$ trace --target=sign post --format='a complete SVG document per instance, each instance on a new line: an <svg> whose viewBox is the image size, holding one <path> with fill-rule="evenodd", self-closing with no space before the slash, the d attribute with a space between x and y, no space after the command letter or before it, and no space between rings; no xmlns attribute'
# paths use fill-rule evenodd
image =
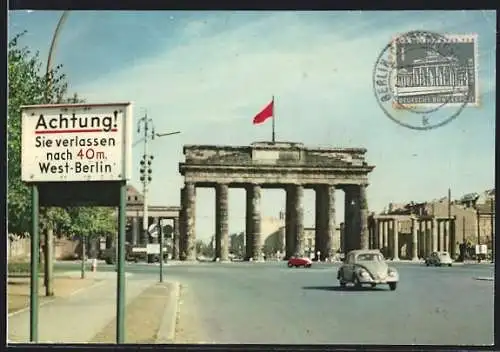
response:
<svg viewBox="0 0 500 352"><path fill-rule="evenodd" d="M32 210L32 223L31 246L31 266L30 295L30 342L38 342L38 307L39 309L38 300L39 278L39 204L38 189L36 184L32 184L31 202Z"/></svg>
<svg viewBox="0 0 500 352"><path fill-rule="evenodd" d="M21 179L32 188L31 276L30 317L30 342L38 342L39 225L39 207L102 206L119 208L118 224L117 313L117 325L116 343L124 343L125 299L125 269L126 183L131 178L132 120L132 103L107 103L105 104L62 104L22 106L22 124Z"/></svg>
<svg viewBox="0 0 500 352"><path fill-rule="evenodd" d="M117 277L117 301L116 334L116 344L123 344L125 341L125 308L126 304L125 291L125 259L126 211L126 197L127 191L126 182L122 182L120 186L119 218L118 251L118 255L117 260L118 264Z"/></svg>
<svg viewBox="0 0 500 352"><path fill-rule="evenodd" d="M164 252L163 247L164 245L162 225L162 220L163 219L159 218L158 223L158 232L160 248L160 283L164 282L163 281L163 260Z"/></svg>

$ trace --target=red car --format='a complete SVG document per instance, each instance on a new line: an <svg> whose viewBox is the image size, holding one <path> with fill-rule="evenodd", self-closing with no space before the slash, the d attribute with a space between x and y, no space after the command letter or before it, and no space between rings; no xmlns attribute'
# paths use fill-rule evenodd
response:
<svg viewBox="0 0 500 352"><path fill-rule="evenodd" d="M305 257L291 257L288 261L288 267L303 267L307 268L311 267L312 263L312 262L309 258Z"/></svg>

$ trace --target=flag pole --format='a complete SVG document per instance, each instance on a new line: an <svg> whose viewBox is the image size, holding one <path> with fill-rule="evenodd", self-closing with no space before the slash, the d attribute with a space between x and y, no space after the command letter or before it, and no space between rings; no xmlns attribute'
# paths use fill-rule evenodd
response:
<svg viewBox="0 0 500 352"><path fill-rule="evenodd" d="M275 113L274 98L274 94L272 97L273 110L272 121L272 142L274 145L275 141Z"/></svg>

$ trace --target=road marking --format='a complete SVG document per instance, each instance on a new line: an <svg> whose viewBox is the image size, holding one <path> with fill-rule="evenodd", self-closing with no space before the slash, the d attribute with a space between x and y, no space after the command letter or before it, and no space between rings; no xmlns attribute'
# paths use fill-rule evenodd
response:
<svg viewBox="0 0 500 352"><path fill-rule="evenodd" d="M494 277L474 277L473 279L481 281L494 281Z"/></svg>
<svg viewBox="0 0 500 352"><path fill-rule="evenodd" d="M30 306L23 308L19 310L12 312L8 314L8 317L11 317L16 315L27 311L30 310ZM39 303L39 307L41 307L56 300L57 299L53 298Z"/></svg>
<svg viewBox="0 0 500 352"><path fill-rule="evenodd" d="M75 295L84 291L85 290L95 288L101 286L107 282L104 280L97 282L90 286L86 287L82 287L79 289L78 289L67 296L67 297L71 297Z"/></svg>

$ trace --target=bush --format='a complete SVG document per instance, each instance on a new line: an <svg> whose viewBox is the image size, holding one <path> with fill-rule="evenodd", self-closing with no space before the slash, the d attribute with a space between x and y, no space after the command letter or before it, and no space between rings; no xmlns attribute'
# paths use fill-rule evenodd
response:
<svg viewBox="0 0 500 352"><path fill-rule="evenodd" d="M15 263L8 263L8 274L29 274L31 271L31 266L30 262L17 262ZM39 264L39 272L43 272L43 264Z"/></svg>

